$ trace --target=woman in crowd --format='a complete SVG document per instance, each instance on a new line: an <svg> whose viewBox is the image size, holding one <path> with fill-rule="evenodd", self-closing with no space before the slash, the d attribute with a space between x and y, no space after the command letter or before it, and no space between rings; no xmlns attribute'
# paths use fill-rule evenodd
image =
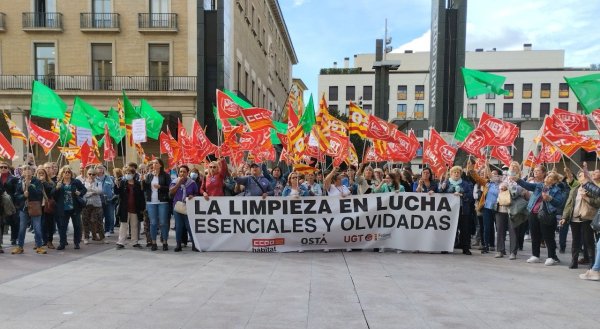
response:
<svg viewBox="0 0 600 329"><path fill-rule="evenodd" d="M374 189L374 193L400 192L404 192L405 191L404 186L399 184L394 173L390 172L388 172L384 177L381 183Z"/></svg>
<svg viewBox="0 0 600 329"><path fill-rule="evenodd" d="M592 265L590 269L584 273L579 275L580 279L596 281L600 281L600 241L596 243L595 252L594 251L595 257L591 259L593 261ZM589 196L595 198L600 198L600 187L597 186L591 178L588 172L586 163L583 163L583 170L585 178L587 182L582 184L583 188L587 191ZM587 250L590 252L595 249L592 248Z"/></svg>
<svg viewBox="0 0 600 329"><path fill-rule="evenodd" d="M372 192L377 183L374 177L374 171L372 167L361 164L356 175L356 182L358 185L358 195L374 193Z"/></svg>
<svg viewBox="0 0 600 329"><path fill-rule="evenodd" d="M169 221L171 213L169 201L169 189L171 182L171 176L164 171L164 162L160 159L155 159L151 165L151 170L146 176L142 183L143 192L144 190L146 207L150 224L150 229L151 251L157 251L157 242L158 228L160 225L162 241L162 247L163 251L168 251L168 238L170 225ZM120 210L120 214L126 214L124 210ZM126 222L128 218L122 218L121 221Z"/></svg>
<svg viewBox="0 0 600 329"><path fill-rule="evenodd" d="M261 167L262 171L264 177L268 179L274 192L273 196L281 196L288 180L287 177L289 173L284 174L281 168L277 166L273 168L271 174L268 170L266 164L263 163Z"/></svg>
<svg viewBox="0 0 600 329"><path fill-rule="evenodd" d="M506 233L506 225L508 225L509 237L510 242L509 247L510 254L508 260L515 260L519 249L522 249L522 244L519 244L519 234L522 231L524 237L524 230L527 225L527 216L524 208L519 213L512 215L510 213L511 207L516 207L521 202L525 207L527 201L518 199L525 199L527 191L518 185L511 177L521 177L520 163L512 161L500 186L501 191L499 197L499 210L496 214L496 220L498 248L500 252L505 249L504 241ZM507 191L509 194L509 204L507 205L505 200Z"/></svg>
<svg viewBox="0 0 600 329"><path fill-rule="evenodd" d="M34 176L34 168L28 165L22 166L22 175L16 187L14 199L14 203L19 215L20 222L18 235L17 246L12 250L11 254L22 254L24 251L25 236L29 220L33 224L36 254L47 254L46 250L43 246L41 218L42 214L43 188L43 184L38 178Z"/></svg>
<svg viewBox="0 0 600 329"><path fill-rule="evenodd" d="M69 220L72 220L74 232L73 239L75 249L80 249L81 231L81 222L80 215L82 207L86 205L83 197L87 191L82 182L73 177L73 172L69 166L65 165L60 169L57 182L52 194L56 202L56 217L58 224L60 243L56 250L63 250L67 244L67 238L66 236Z"/></svg>
<svg viewBox="0 0 600 329"><path fill-rule="evenodd" d="M123 176L123 169L121 168L114 168L113 171L113 175L115 183L115 191L119 190L118 189L118 185L121 183ZM115 205L115 227L119 227L120 226L119 211L119 207L120 203L119 202L119 198L114 199Z"/></svg>
<svg viewBox="0 0 600 329"><path fill-rule="evenodd" d="M196 184L193 180L189 178L189 167L185 165L179 166L179 178L171 182L169 193L173 198L173 203L174 209L177 202L185 202L190 199L199 194L198 186ZM176 247L173 251L178 252L182 251L182 243L183 227L186 227L188 232L189 238L192 242L192 251L199 251L195 245L187 214L181 213L174 211L176 234Z"/></svg>
<svg viewBox="0 0 600 329"><path fill-rule="evenodd" d="M473 194L473 185L467 181L461 178L463 172L461 166L455 166L450 169L450 177L440 186L439 193L451 193L460 197L461 199L461 203L458 223L459 237L459 245L462 249L462 253L466 255L471 255L470 246L471 240L470 227L470 216L472 216L474 203Z"/></svg>
<svg viewBox="0 0 600 329"><path fill-rule="evenodd" d="M545 202L548 211L552 214L557 215L561 215L566 201L566 195L562 189L558 186L559 180L558 174L554 173L549 173L544 179L543 183L534 182L530 183L520 179L516 180L518 185L532 192L533 192L529 200L527 208L530 213L529 219L530 223L532 244L532 256L526 261L529 263L539 263L541 239L545 240L548 256L545 262L545 266L551 266L560 262L556 254L556 248L555 231L557 226L556 219L550 223L542 223L539 218L540 211ZM540 174L540 172L545 172L545 168L538 166L534 170L534 176Z"/></svg>
<svg viewBox="0 0 600 329"><path fill-rule="evenodd" d="M204 179L203 183L200 189L200 193L203 195L206 200L208 200L210 196L224 196L224 184L225 180L229 175L229 171L225 159L221 158L218 162L214 161L209 164L208 173Z"/></svg>
<svg viewBox="0 0 600 329"><path fill-rule="evenodd" d="M332 196L336 196L342 198L346 197L351 195L351 191L346 186L342 184L342 176L338 173L339 167L334 167L332 171L325 177L324 182L324 189L327 193L327 195ZM350 252L352 249L347 247L346 251ZM329 252L329 249L324 249L325 252Z"/></svg>
<svg viewBox="0 0 600 329"><path fill-rule="evenodd" d="M375 186L379 185L381 181L382 181L384 176L384 172L382 168L374 168L373 171L374 186Z"/></svg>
<svg viewBox="0 0 600 329"><path fill-rule="evenodd" d="M323 192L321 184L315 181L315 174L311 172L312 173L307 173L305 176L305 180L302 184L306 189L308 191L308 195L311 196L319 196L323 195Z"/></svg>
<svg viewBox="0 0 600 329"><path fill-rule="evenodd" d="M103 193L101 185L96 179L96 170L91 168L87 172L87 176L84 181L84 185L87 191L84 197L86 204L81 213L81 217L83 230L83 241L86 246L89 242L91 230L91 235L93 241L103 241L105 237L102 219L103 213L101 195Z"/></svg>
<svg viewBox="0 0 600 329"><path fill-rule="evenodd" d="M413 181L412 176L409 171L405 170L401 170L397 175L400 175L401 179L401 184L406 192L413 192L413 186L414 182Z"/></svg>
<svg viewBox="0 0 600 329"><path fill-rule="evenodd" d="M485 175L488 177L480 177L475 171L473 165L469 164L468 167L468 174L477 184L483 187L483 193L476 207L482 212L483 218L483 231L482 235L483 247L481 253L487 253L495 249L495 238L494 229L495 217L499 192L499 186L502 178L496 169L491 171L486 170Z"/></svg>
<svg viewBox="0 0 600 329"><path fill-rule="evenodd" d="M571 189L562 214L562 218L559 223L562 226L571 224L572 242L571 250L572 258L569 268L574 269L578 268L578 261L582 243L586 247L591 259L595 259L594 232L589 223L594 217L600 207L600 198L590 197L583 186L588 182L583 171L578 173L577 178ZM593 191L589 193L593 195Z"/></svg>
<svg viewBox="0 0 600 329"><path fill-rule="evenodd" d="M42 236L43 244L49 249L55 249L55 246L53 244L53 236L55 232L56 223L54 211L49 212L49 202L54 202L52 196L51 192L55 185L53 181L50 178L46 170L39 167L36 172L36 176L41 182L43 186L45 203L44 207L44 211L42 215Z"/></svg>
<svg viewBox="0 0 600 329"><path fill-rule="evenodd" d="M432 192L433 193L437 192L438 186L437 182L433 178L433 174L431 168L427 167L422 169L421 176L419 180L413 183L413 192L426 193Z"/></svg>
<svg viewBox="0 0 600 329"><path fill-rule="evenodd" d="M119 249L124 249L129 229L131 227L131 242L133 247L137 248L141 248L138 239L139 228L138 223L142 216L142 212L146 207L146 203L142 188L141 183L134 178L136 171L131 168L126 168L124 178L117 187L117 194L119 195L120 205L119 209L120 213L119 216L120 220L119 235L116 248ZM152 250L156 250L156 246L154 243ZM154 237L156 237L156 231L154 231Z"/></svg>
<svg viewBox="0 0 600 329"><path fill-rule="evenodd" d="M299 197L304 196L308 196L309 192L306 187L299 183L300 178L300 174L297 172L291 172L288 176L288 181L283 191L282 196Z"/></svg>

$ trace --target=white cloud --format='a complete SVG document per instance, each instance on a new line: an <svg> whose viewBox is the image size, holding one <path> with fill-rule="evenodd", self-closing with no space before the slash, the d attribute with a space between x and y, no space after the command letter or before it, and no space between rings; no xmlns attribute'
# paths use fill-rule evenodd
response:
<svg viewBox="0 0 600 329"><path fill-rule="evenodd" d="M566 0L552 4L544 0L505 0L500 3L489 0L482 0L469 2L467 20L467 38L466 46L467 50L473 50L477 48L504 50L517 50L522 49L524 43L533 43L533 49L565 49L566 66L579 66L586 67L593 63L600 63L598 53L600 46L600 36L597 32L596 15L600 10L600 3L595 1L577 0ZM430 32L428 31L422 35L398 47L394 52L401 52L408 49L416 51L429 51Z"/></svg>
<svg viewBox="0 0 600 329"><path fill-rule="evenodd" d="M307 1L305 0L293 0L293 6L296 7L301 6Z"/></svg>

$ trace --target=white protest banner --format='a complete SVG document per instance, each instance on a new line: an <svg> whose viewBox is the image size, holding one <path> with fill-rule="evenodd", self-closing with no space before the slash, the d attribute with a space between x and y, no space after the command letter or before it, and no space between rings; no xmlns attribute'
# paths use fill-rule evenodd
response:
<svg viewBox="0 0 600 329"><path fill-rule="evenodd" d="M141 119L136 119L132 120L132 132L133 142L137 144L138 143L147 142L146 121L144 118L139 118Z"/></svg>
<svg viewBox="0 0 600 329"><path fill-rule="evenodd" d="M76 138L77 146L81 146L87 141L88 145L91 147L93 143L92 138L92 130L90 129L80 127L76 127Z"/></svg>
<svg viewBox="0 0 600 329"><path fill-rule="evenodd" d="M426 251L453 251L460 208L460 198L452 194L398 193L388 193L361 195L344 198L336 197L269 197L265 199L258 197L212 197L208 200L198 197L187 202L188 218L197 247L205 251L287 252L300 250L386 248Z"/></svg>

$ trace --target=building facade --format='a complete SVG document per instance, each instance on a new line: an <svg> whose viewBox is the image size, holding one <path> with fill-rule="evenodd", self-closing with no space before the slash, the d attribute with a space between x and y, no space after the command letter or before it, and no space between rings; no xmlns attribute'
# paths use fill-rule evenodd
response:
<svg viewBox="0 0 600 329"><path fill-rule="evenodd" d="M32 79L39 80L54 90L70 106L77 95L105 113L116 105L123 89L135 105L144 98L165 117L164 130L168 125L172 132L176 131L177 120L181 120L189 129L193 119L205 114L205 103L198 103L200 95L210 94L214 100L214 88L227 88L236 91L237 80L222 77L234 77L234 63L241 62L247 73L242 94L257 106L270 107L275 110L283 106L291 85L292 66L297 61L277 0L219 1L219 8L216 1L174 0L30 0L26 1L4 1L0 6L0 110L7 112L19 126L24 127L24 117L29 115ZM264 22L265 53L256 40L247 36L252 33L244 16L246 6L260 8L254 19ZM219 12L228 7L226 25L223 19L214 21L225 33L219 46L218 40L211 43L206 40L207 30L215 29L207 24L207 18ZM207 53L216 53L226 44L234 51L223 54L222 61L230 64L220 66L204 60ZM147 153L158 155L158 141L150 140L142 145ZM221 77L221 83L208 90L206 81L212 76ZM22 156L25 146L18 140L12 140L18 155ZM33 121L48 129L49 120L34 117ZM125 151L128 160L137 160L135 151L129 148ZM9 136L7 126L0 122L0 129L5 136ZM215 124L203 117L201 121L210 126ZM36 155L43 159L43 154L34 148ZM279 66L267 66L271 62L277 62ZM273 44L282 48L267 48ZM54 160L59 154L54 150Z"/></svg>
<svg viewBox="0 0 600 329"><path fill-rule="evenodd" d="M570 68L564 66L564 50L532 50L530 45L526 45L522 51L487 51L479 50L466 53L466 67L507 77L503 88L510 91L510 95L504 96L489 94L469 99L465 96L465 105L462 116L477 122L483 112L519 124L521 128L521 136L525 142L522 150L514 152L515 159L520 159L532 147L531 142L542 124L544 116L550 113L555 108L560 108L574 112L583 112L575 96L569 89L563 78L579 76L594 73L588 68ZM413 53L409 51L405 53L391 53L386 55L388 59L400 60L401 64L398 70L390 72L390 80L389 118L403 130L414 129L418 137L427 137L429 102L429 65L430 57L428 52ZM350 67L349 58L344 59L344 66L322 69L319 78L319 95L324 94L329 106L338 110L342 113L347 113L349 100L361 105L366 112L372 112L373 106L374 71L372 67L375 58L373 54L354 55L354 63Z"/></svg>

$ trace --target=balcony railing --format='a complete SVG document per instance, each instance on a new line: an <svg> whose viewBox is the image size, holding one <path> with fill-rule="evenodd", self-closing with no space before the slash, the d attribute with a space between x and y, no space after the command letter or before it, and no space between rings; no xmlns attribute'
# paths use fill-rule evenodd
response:
<svg viewBox="0 0 600 329"><path fill-rule="evenodd" d="M120 27L119 22L119 13L80 13L80 27L82 30L103 31L118 31Z"/></svg>
<svg viewBox="0 0 600 329"><path fill-rule="evenodd" d="M0 11L0 31L5 31L5 13L1 13Z"/></svg>
<svg viewBox="0 0 600 329"><path fill-rule="evenodd" d="M62 31L63 27L62 22L62 13L38 12L27 12L22 14L22 18L23 30L42 30Z"/></svg>
<svg viewBox="0 0 600 329"><path fill-rule="evenodd" d="M34 79L43 83L52 89L59 90L106 91L137 90L138 91L196 91L196 77L192 76L171 76L167 77L149 76L103 76L81 75L53 75L47 76L21 75L0 75L0 90L31 90L32 82Z"/></svg>
<svg viewBox="0 0 600 329"><path fill-rule="evenodd" d="M177 31L177 13L138 13L138 26L139 30L148 31Z"/></svg>

